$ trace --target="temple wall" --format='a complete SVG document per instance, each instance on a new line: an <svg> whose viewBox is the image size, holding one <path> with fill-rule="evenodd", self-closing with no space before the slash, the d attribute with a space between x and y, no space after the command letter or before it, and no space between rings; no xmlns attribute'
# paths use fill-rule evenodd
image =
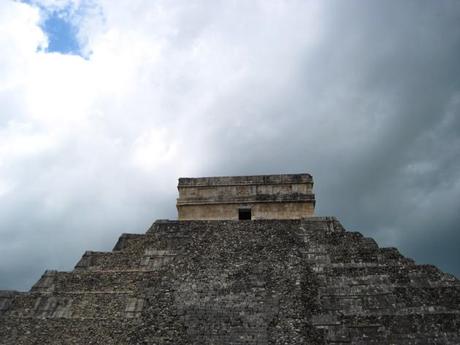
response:
<svg viewBox="0 0 460 345"><path fill-rule="evenodd" d="M216 186L179 187L180 198L185 199L211 199L215 200L239 198L254 197L258 195L288 195L292 193L296 193L307 194L312 193L312 184L285 184L275 185L271 184L269 185L240 185Z"/></svg>
<svg viewBox="0 0 460 345"><path fill-rule="evenodd" d="M197 205L188 205L178 206L178 220L238 220L238 210L240 207L251 207L252 219L298 219L313 216L314 214L314 207L312 203L291 203L285 202L287 203L258 203L251 205L227 204Z"/></svg>
<svg viewBox="0 0 460 345"><path fill-rule="evenodd" d="M180 178L178 187L179 195L177 202L178 220L239 220L239 208L251 209L251 219L298 219L314 215L315 197L312 191L313 180L310 174L286 174L282 175L237 176L194 178Z"/></svg>

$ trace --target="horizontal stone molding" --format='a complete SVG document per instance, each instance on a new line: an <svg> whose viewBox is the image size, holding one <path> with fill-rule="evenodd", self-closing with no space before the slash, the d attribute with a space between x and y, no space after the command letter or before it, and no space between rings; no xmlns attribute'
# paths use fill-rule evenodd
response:
<svg viewBox="0 0 460 345"><path fill-rule="evenodd" d="M233 204L256 203L269 203L278 202L282 203L289 202L315 202L315 198L314 194L290 193L292 194L259 194L250 196L242 197L237 197L225 195L219 197L213 200L206 198L195 198L177 199L177 206L186 205L196 205L225 204Z"/></svg>
<svg viewBox="0 0 460 345"><path fill-rule="evenodd" d="M311 175L305 173L303 174L290 174L268 175L237 176L204 177L198 178L179 178L178 188L184 187L215 186L261 185L280 184L302 184L306 183L313 184L313 179Z"/></svg>

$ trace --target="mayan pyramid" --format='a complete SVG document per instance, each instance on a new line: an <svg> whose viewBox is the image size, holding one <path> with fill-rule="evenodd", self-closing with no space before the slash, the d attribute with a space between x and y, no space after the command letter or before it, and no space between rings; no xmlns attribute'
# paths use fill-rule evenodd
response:
<svg viewBox="0 0 460 345"><path fill-rule="evenodd" d="M46 271L38 282L26 293L4 291L0 293L0 344L16 345L35 344L120 344L175 344L232 344L236 345L265 344L460 344L460 281L432 266L415 264L413 260L404 257L394 248L380 248L373 239L364 237L360 233L346 231L335 217L314 217L315 196L312 192L313 178L308 174L202 178L179 179L178 220L158 220L143 234L122 234L112 252L86 252L71 272Z"/></svg>

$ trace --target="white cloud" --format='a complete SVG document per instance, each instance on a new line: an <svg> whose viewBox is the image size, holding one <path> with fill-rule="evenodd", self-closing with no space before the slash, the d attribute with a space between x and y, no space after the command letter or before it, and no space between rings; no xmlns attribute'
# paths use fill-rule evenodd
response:
<svg viewBox="0 0 460 345"><path fill-rule="evenodd" d="M0 54L0 91L3 92L14 88L23 83L29 69L28 66L37 49L42 49L47 46L47 41L46 37L37 25L39 21L39 14L37 10L23 3L10 1L3 1L0 5L0 46L2 49L2 54Z"/></svg>
<svg viewBox="0 0 460 345"><path fill-rule="evenodd" d="M0 272L23 271L26 278L6 281L0 288L17 287L26 288L44 268L70 268L84 249L108 249L120 232L145 230L145 226L156 218L173 217L176 179L180 176L247 173L272 173L307 170L316 174L319 210L341 216L352 225L371 226L388 234L387 243L400 239L399 228L406 224L416 234L419 225L404 222L401 207L406 213L418 191L412 188L441 169L431 168L452 161L443 144L435 145L420 133L449 117L449 126L438 125L435 136L447 138L447 132L454 127L459 105L448 86L454 80L441 78L455 54L452 50L459 37L444 35L442 49L432 51L425 47L453 21L444 12L437 23L427 6L418 8L419 16L429 19L432 37L420 37L400 13L409 12L406 6L375 5L342 7L339 3L318 1L202 2L137 0L119 1L36 0L30 5L12 1L0 2L0 220L0 235L8 241L0 241ZM85 58L44 51L48 38L39 26L48 12L65 9L77 29ZM451 189L436 197L439 202L458 200L458 189ZM429 82L448 100L419 87ZM385 18L383 22L370 20L379 10ZM443 178L458 184L458 173ZM3 259L4 255L17 260L17 267ZM35 264L23 257L32 250ZM391 202L392 196L401 200L400 204ZM441 170L456 171L453 166Z"/></svg>

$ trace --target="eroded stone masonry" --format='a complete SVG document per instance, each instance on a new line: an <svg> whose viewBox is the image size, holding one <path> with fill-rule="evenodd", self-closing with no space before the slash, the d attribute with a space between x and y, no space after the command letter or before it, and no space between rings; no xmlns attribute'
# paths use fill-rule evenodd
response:
<svg viewBox="0 0 460 345"><path fill-rule="evenodd" d="M283 175L232 176L195 178L180 178L178 186L179 196L177 200L178 220L225 220L270 219L298 219L314 215L315 197L312 191L313 183L312 175L306 174L285 174Z"/></svg>
<svg viewBox="0 0 460 345"><path fill-rule="evenodd" d="M239 344L460 344L460 283L456 278L429 265L418 265L403 256L394 248L379 248L375 241L356 232L348 232L334 217L307 217L299 219L205 220L156 221L145 234L122 234L112 252L86 252L71 272L47 271L28 293L0 292L0 344L124 344Z"/></svg>

